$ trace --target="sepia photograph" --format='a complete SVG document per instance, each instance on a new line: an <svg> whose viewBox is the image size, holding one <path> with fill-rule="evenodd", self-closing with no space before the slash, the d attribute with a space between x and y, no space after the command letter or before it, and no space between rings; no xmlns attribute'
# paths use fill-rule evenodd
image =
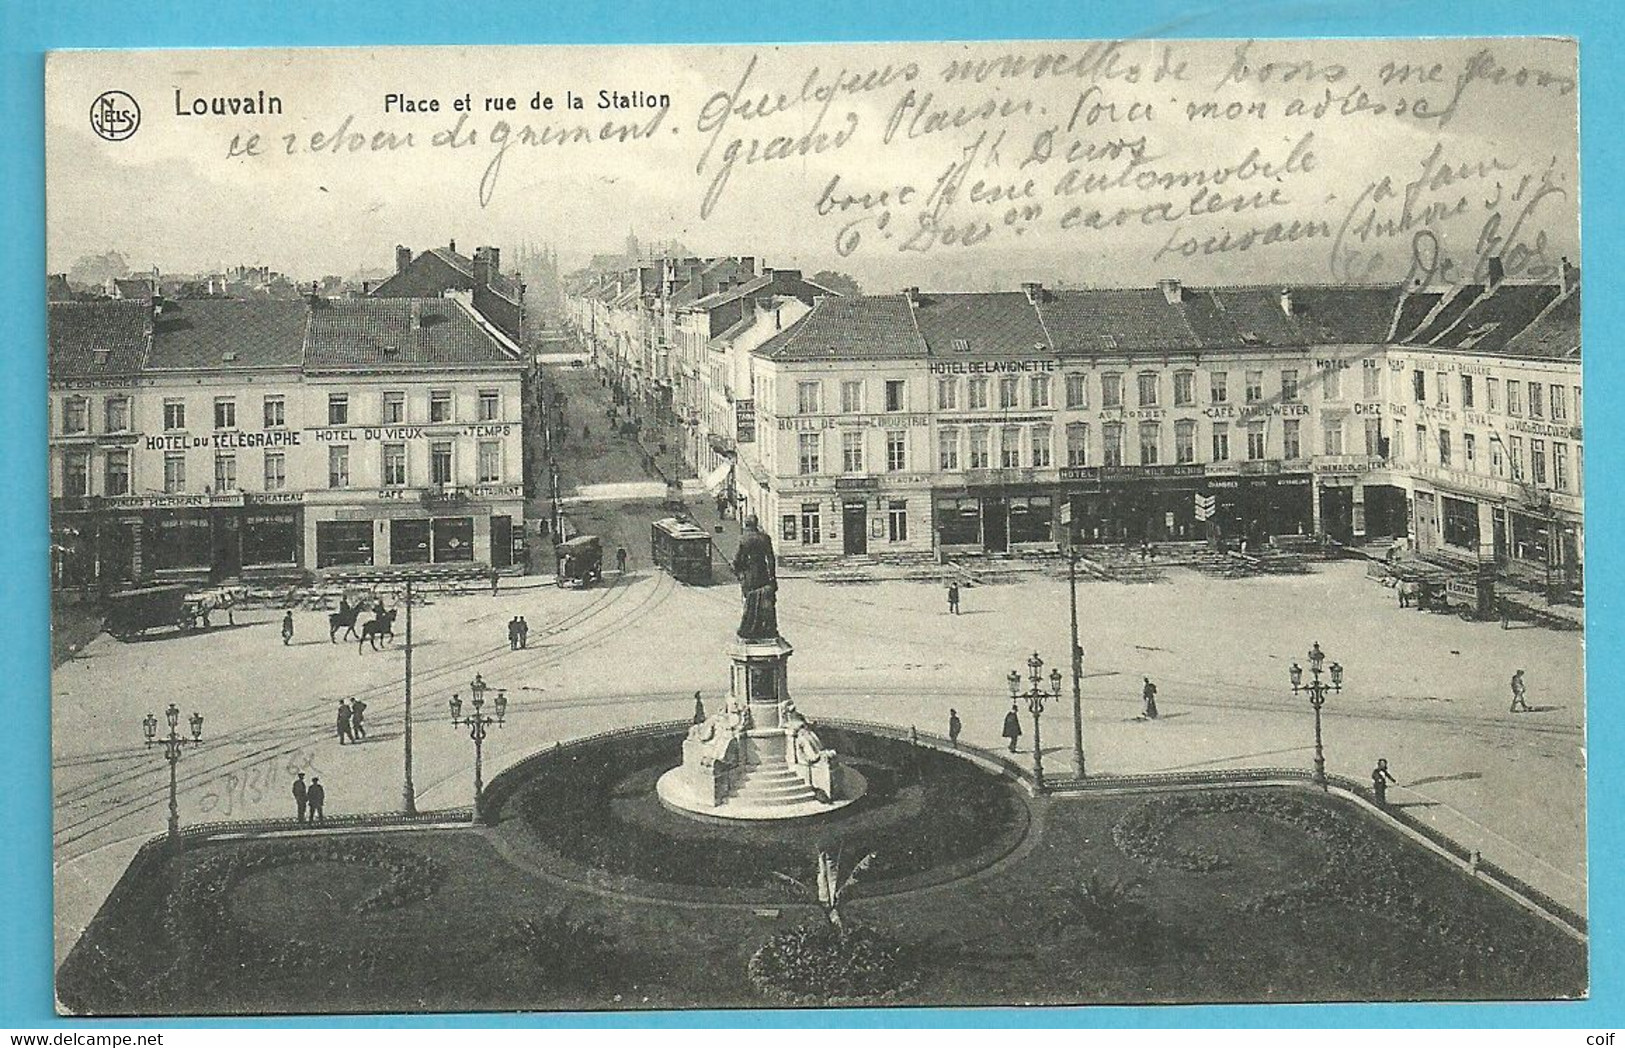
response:
<svg viewBox="0 0 1625 1048"><path fill-rule="evenodd" d="M1587 1000L1589 965L1578 41L1485 38L1179 39L54 51L44 57L54 988L60 1016L109 1017Z"/></svg>

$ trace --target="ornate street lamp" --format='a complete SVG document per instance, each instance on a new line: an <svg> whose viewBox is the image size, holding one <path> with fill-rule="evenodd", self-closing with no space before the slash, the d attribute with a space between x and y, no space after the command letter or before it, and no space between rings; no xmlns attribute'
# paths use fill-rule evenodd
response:
<svg viewBox="0 0 1625 1048"><path fill-rule="evenodd" d="M1293 693L1307 692L1314 714L1314 726L1315 732L1313 781L1324 789L1327 784L1322 738L1321 710L1325 703L1328 693L1340 692L1343 680L1343 667L1335 662L1325 666L1325 655L1316 641L1307 654L1312 680L1308 683L1303 682L1303 668L1295 662L1291 666L1289 672ZM1329 671L1330 683L1321 681L1323 670Z"/></svg>
<svg viewBox="0 0 1625 1048"><path fill-rule="evenodd" d="M1045 784L1042 762L1041 716L1044 711L1046 700L1060 698L1062 683L1062 675L1059 669L1053 669L1048 678L1050 686L1048 690L1044 689L1043 660L1036 652L1027 660L1029 688L1025 691L1021 691L1021 675L1015 670L1011 670L1006 678L1012 700L1024 700L1033 719L1033 754L1035 786L1039 792L1044 792Z"/></svg>
<svg viewBox="0 0 1625 1048"><path fill-rule="evenodd" d="M146 748L161 745L169 767L169 782L168 837L172 846L179 847L180 835L176 766L186 746L200 744L203 727L203 716L195 711L187 720L192 736L188 738L179 733L180 710L176 704L170 703L166 709L165 716L169 730L167 736L160 736L158 718L150 712L142 721Z"/></svg>
<svg viewBox="0 0 1625 1048"><path fill-rule="evenodd" d="M483 773L483 742L487 735L487 727L492 724L502 725L505 721L507 701L504 689L499 689L493 704L494 716L483 713L487 686L477 674L472 687L472 712L466 716L462 715L462 699L455 693L449 701L451 720L454 727L461 726L468 727L475 747L473 819L477 824L482 818Z"/></svg>

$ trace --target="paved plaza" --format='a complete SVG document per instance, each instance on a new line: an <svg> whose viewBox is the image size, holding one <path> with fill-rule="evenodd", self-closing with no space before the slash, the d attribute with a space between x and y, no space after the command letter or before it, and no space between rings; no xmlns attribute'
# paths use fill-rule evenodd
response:
<svg viewBox="0 0 1625 1048"><path fill-rule="evenodd" d="M1332 562L1301 576L1224 580L1174 568L1162 584L1079 583L1080 636L1087 652L1083 696L1088 771L1105 774L1310 764L1313 735L1309 704L1289 691L1288 668L1315 640L1346 669L1345 689L1324 708L1328 771L1364 781L1381 756L1400 780L1389 799L1567 905L1585 907L1584 712L1581 636L1398 609L1393 591L1367 580L1358 562ZM53 674L57 954L70 948L142 842L165 828L167 767L160 753L141 747L141 718L171 702L206 716L205 741L179 763L183 823L292 816L291 775L300 769L323 780L329 814L399 811L402 797L402 638L382 653L329 642L324 614L297 611L294 644L281 644L278 610L236 614L235 624L192 635L160 634L129 644L101 635ZM506 580L500 592L438 598L414 610L414 747L416 802L423 811L471 801L473 743L450 724L445 701L477 673L509 696L509 719L485 743L485 778L542 747L613 728L689 717L697 689L710 709L728 689L725 645L739 618L739 593L732 585L690 589L661 574L636 572L591 591L560 590L545 579ZM778 624L797 651L790 662L791 692L808 716L871 720L945 734L949 707L959 710L967 744L994 749L1009 702L1004 677L1035 651L1066 672L1067 583L1036 572L1020 582L967 588L959 617L948 615L942 588L908 580L839 585L794 578L781 580ZM1046 768L1054 775L1071 772L1071 707L1066 694L1043 717ZM359 693L368 701L366 742L340 746L333 729L338 700ZM1509 714L1508 678L1525 668L1533 713ZM1142 676L1158 684L1159 720L1138 720ZM519 614L531 625L528 650L509 651L505 624Z"/></svg>

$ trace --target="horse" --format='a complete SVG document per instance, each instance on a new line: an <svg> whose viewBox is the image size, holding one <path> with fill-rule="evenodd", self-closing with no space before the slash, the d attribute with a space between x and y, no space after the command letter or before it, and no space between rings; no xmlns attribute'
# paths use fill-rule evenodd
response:
<svg viewBox="0 0 1625 1048"><path fill-rule="evenodd" d="M393 624L398 610L392 609L383 614L381 618L368 621L363 624L358 644L358 654L361 654L363 648L370 640L373 650L379 650L379 642L381 638L394 639Z"/></svg>
<svg viewBox="0 0 1625 1048"><path fill-rule="evenodd" d="M330 636L330 642L336 643L338 631L342 628L345 632L346 638L356 635L355 625L362 609L359 605L353 607L343 606L339 612L329 614Z"/></svg>

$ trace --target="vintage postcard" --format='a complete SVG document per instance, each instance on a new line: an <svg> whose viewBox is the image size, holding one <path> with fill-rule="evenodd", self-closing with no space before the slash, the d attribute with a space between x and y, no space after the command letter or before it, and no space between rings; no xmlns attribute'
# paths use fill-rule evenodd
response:
<svg viewBox="0 0 1625 1048"><path fill-rule="evenodd" d="M1589 994L1583 664L1585 534L1576 42L1501 38L53 52L46 65L54 846L58 1009L76 1015L1576 999Z"/></svg>

